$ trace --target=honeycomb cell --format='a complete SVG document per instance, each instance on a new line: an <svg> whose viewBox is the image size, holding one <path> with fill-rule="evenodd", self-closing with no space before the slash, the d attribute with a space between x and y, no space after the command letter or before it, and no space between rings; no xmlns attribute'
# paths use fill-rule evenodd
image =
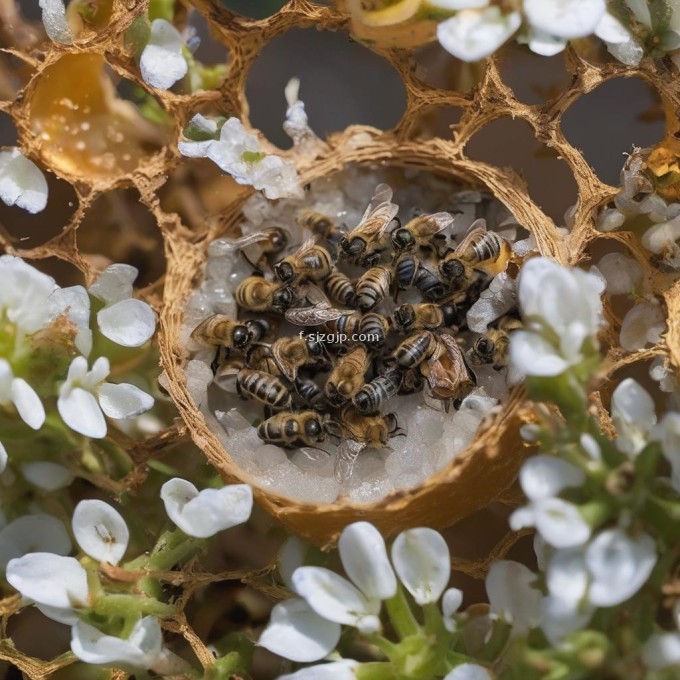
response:
<svg viewBox="0 0 680 680"><path fill-rule="evenodd" d="M289 148L292 143L280 127L285 116L286 104L283 92L288 81L295 76L301 80L300 98L304 100L311 127L321 136L340 130L351 124L362 124L384 129L394 126L404 113L406 102L405 89L397 71L387 62L357 43L349 41L345 35L317 30L294 29L271 40L264 48L253 65L246 86L246 94L250 107L250 122L264 132L267 138L281 148ZM310 53L316 56L310 60Z"/></svg>
<svg viewBox="0 0 680 680"><path fill-rule="evenodd" d="M136 105L117 96L115 83L107 71L104 58L96 53L67 54L42 71L30 93L29 106L29 120L39 148L51 167L65 175L90 183L118 178L132 171L158 151L169 139L169 130L166 126L151 122L150 116L144 117ZM160 105L149 95L149 106Z"/></svg>

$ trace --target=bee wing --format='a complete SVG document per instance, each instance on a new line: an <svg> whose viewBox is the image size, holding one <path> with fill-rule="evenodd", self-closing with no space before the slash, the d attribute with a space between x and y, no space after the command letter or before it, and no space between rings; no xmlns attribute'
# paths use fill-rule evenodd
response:
<svg viewBox="0 0 680 680"><path fill-rule="evenodd" d="M322 306L328 308L332 307L330 300L322 289L318 286L310 282L309 282L300 287L300 288L306 301L313 306Z"/></svg>
<svg viewBox="0 0 680 680"><path fill-rule="evenodd" d="M382 203L369 213L364 215L361 221L348 237L351 239L353 235L359 233L368 240L376 240L380 238L393 218L397 215L399 208L396 204L390 203Z"/></svg>
<svg viewBox="0 0 680 680"><path fill-rule="evenodd" d="M392 189L386 183L382 183L377 186L366 210L361 220L362 223L380 204L390 203L393 195Z"/></svg>
<svg viewBox="0 0 680 680"><path fill-rule="evenodd" d="M464 252L474 240L487 233L486 220L482 219L478 219L473 222L464 238L455 249L456 253Z"/></svg>
<svg viewBox="0 0 680 680"><path fill-rule="evenodd" d="M285 313L286 320L298 326L313 326L320 325L329 321L333 321L348 313L349 311L333 308L327 303L319 303L309 307L288 309Z"/></svg>
<svg viewBox="0 0 680 680"><path fill-rule="evenodd" d="M271 345L272 356L283 376L290 382L294 382L297 376L297 367L286 358L282 352L282 345L276 342Z"/></svg>
<svg viewBox="0 0 680 680"><path fill-rule="evenodd" d="M301 257L305 255L311 248L315 246L319 239L319 235L315 234L309 238L305 241L302 244L295 253L295 257Z"/></svg>
<svg viewBox="0 0 680 680"><path fill-rule="evenodd" d="M416 222L420 222L418 229L419 235L423 237L432 236L440 232L449 226L454 222L454 216L447 212L440 212L430 215L417 217L407 224L406 228Z"/></svg>
<svg viewBox="0 0 680 680"><path fill-rule="evenodd" d="M357 458L366 445L358 442L352 439L343 439L340 443L337 451L337 455L334 468L334 478L340 483L346 482L351 477Z"/></svg>
<svg viewBox="0 0 680 680"><path fill-rule="evenodd" d="M243 249L249 246L260 242L269 240L270 236L269 232L264 231L246 235L236 239L220 239L220 251L229 252Z"/></svg>

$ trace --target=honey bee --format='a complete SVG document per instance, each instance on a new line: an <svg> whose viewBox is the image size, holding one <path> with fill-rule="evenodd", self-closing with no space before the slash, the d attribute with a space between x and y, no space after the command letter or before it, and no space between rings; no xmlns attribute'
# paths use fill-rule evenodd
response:
<svg viewBox="0 0 680 680"><path fill-rule="evenodd" d="M244 255L243 251L247 248L254 245L258 245L259 252L258 263L253 265L257 268L262 258L270 257L282 252L288 244L289 239L289 235L287 231L279 227L271 227L255 233L245 235L239 238L233 239L221 239L213 244L213 248L217 246L220 253L226 254L230 252L239 250L250 264L254 264Z"/></svg>
<svg viewBox="0 0 680 680"><path fill-rule="evenodd" d="M379 258L384 234L388 226L398 211L398 205L391 203L392 191L386 184L380 184L376 189L369 205L357 226L350 232L342 235L339 242L340 250L342 256L357 262L363 266L371 266L377 262Z"/></svg>
<svg viewBox="0 0 680 680"><path fill-rule="evenodd" d="M446 297L448 290L447 286L441 281L437 275L421 262L413 254L405 253L398 258L394 266L396 280L398 289L405 289L412 286L416 287L426 299L433 301L437 301Z"/></svg>
<svg viewBox="0 0 680 680"><path fill-rule="evenodd" d="M433 238L448 226L453 223L454 217L446 211L429 215L421 215L416 217L403 226L392 231L391 236L392 245L397 252L413 251L417 247L431 247Z"/></svg>
<svg viewBox="0 0 680 680"><path fill-rule="evenodd" d="M424 361L432 357L437 348L437 341L435 336L431 331L425 330L408 337L394 350L392 357L401 369L409 369L418 366Z"/></svg>
<svg viewBox="0 0 680 680"><path fill-rule="evenodd" d="M304 403L310 406L315 406L320 402L324 395L323 389L312 380L297 378L294 385L297 393Z"/></svg>
<svg viewBox="0 0 680 680"><path fill-rule="evenodd" d="M207 318L192 331L191 338L203 345L214 346L219 346L232 349L242 350L248 347L253 341L253 331L244 323L232 319L225 315L217 314Z"/></svg>
<svg viewBox="0 0 680 680"><path fill-rule="evenodd" d="M356 346L343 357L338 360L328 378L325 387L325 391L328 402L333 406L338 406L355 396L364 384L364 378L370 363L368 354L363 346Z"/></svg>
<svg viewBox="0 0 680 680"><path fill-rule="evenodd" d="M357 305L362 312L369 311L379 304L388 294L392 278L392 272L388 267L382 266L376 266L366 271L358 280L356 284L356 299Z"/></svg>
<svg viewBox="0 0 680 680"><path fill-rule="evenodd" d="M383 416L379 414L363 414L349 403L341 413L341 423L342 437L335 462L334 475L337 481L341 483L346 481L351 477L354 466L359 455L366 447L383 448L387 447L390 437L398 434L400 429L393 414Z"/></svg>
<svg viewBox="0 0 680 680"><path fill-rule="evenodd" d="M351 338L359 332L362 316L360 312L345 312L345 313L333 320L326 323L325 328L332 333L346 336L347 338Z"/></svg>
<svg viewBox="0 0 680 680"><path fill-rule="evenodd" d="M356 293L355 287L350 278L336 268L334 268L324 282L325 290L332 299L345 306L351 306L355 305Z"/></svg>
<svg viewBox="0 0 680 680"><path fill-rule="evenodd" d="M333 263L330 253L324 248L316 243L318 237L314 236L302 244L296 253L286 257L274 265L274 273L283 284L290 285L299 280L321 281L329 276L333 268Z"/></svg>
<svg viewBox="0 0 680 680"><path fill-rule="evenodd" d="M331 218L321 213L309 210L298 211L296 219L298 225L311 231L332 244L338 244L344 232L341 228L337 226Z"/></svg>
<svg viewBox="0 0 680 680"><path fill-rule="evenodd" d="M272 282L260 276L253 275L245 279L240 283L235 292L235 300L240 307L249 311L266 312L272 311L282 313L292 305L295 298L292 288L280 282Z"/></svg>
<svg viewBox="0 0 680 680"><path fill-rule="evenodd" d="M238 373L236 381L238 391L241 396L246 395L255 399L272 408L278 410L291 408L292 400L292 395L286 386L275 376L268 373L243 367Z"/></svg>
<svg viewBox="0 0 680 680"><path fill-rule="evenodd" d="M288 448L303 446L313 446L325 442L328 437L325 421L321 416L314 411L308 410L297 413L286 411L276 414L263 421L257 428L258 437L266 443Z"/></svg>
<svg viewBox="0 0 680 680"><path fill-rule="evenodd" d="M277 339L270 347L271 354L280 375L291 382L295 381L299 368L306 365L315 364L323 364L326 356L323 345L318 342L297 337L285 337Z"/></svg>
<svg viewBox="0 0 680 680"><path fill-rule="evenodd" d="M497 328L490 328L478 338L474 342L467 355L468 359L472 365L492 364L494 368L499 369L506 366L508 362L509 332L521 328L521 322L511 317L505 317L498 323Z"/></svg>
<svg viewBox="0 0 680 680"><path fill-rule="evenodd" d="M456 288L461 289L469 287L476 280L478 270L492 277L504 270L512 254L511 247L505 239L496 233L487 231L485 220L477 220L471 227L470 231L456 248L446 256L439 266L439 271L442 277Z"/></svg>
<svg viewBox="0 0 680 680"><path fill-rule="evenodd" d="M384 346L390 330L390 322L388 318L380 314L373 312L363 315L359 324L359 333L365 336L364 342L370 349L378 349Z"/></svg>
<svg viewBox="0 0 680 680"><path fill-rule="evenodd" d="M445 326L455 325L460 319L460 314L455 304L449 303L442 304L426 303L419 304L403 304L393 312L393 319L395 327L403 332L410 332L420 330L435 330Z"/></svg>
<svg viewBox="0 0 680 680"><path fill-rule="evenodd" d="M402 378L399 370L391 370L386 373L375 378L371 381L363 386L353 397L352 402L359 412L364 413L375 413L381 410L389 399L396 395L401 385Z"/></svg>
<svg viewBox="0 0 680 680"><path fill-rule="evenodd" d="M428 381L433 397L446 402L447 412L449 403L457 401L474 386L474 379L465 362L462 351L452 336L442 334L435 338L435 350L426 362L420 364L420 371L424 378Z"/></svg>

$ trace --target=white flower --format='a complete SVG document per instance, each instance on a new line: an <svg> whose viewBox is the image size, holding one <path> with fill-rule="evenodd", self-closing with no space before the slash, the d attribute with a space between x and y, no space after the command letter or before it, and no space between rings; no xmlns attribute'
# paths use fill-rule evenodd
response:
<svg viewBox="0 0 680 680"><path fill-rule="evenodd" d="M152 669L161 657L163 640L162 633L158 620L152 616L145 616L136 623L127 640L104 634L92 626L79 620L72 628L71 648L76 657L87 664L106 665L123 665L137 668Z"/></svg>
<svg viewBox="0 0 680 680"><path fill-rule="evenodd" d="M568 269L546 258L539 257L530 259L523 267L519 279L519 294L520 306L526 330L517 331L512 334L510 344L510 359L515 368L526 375L541 376L554 376L581 362L585 343L589 341L593 346L597 346L597 333L602 323L602 304L600 296L604 288L604 281L599 277L576 268Z"/></svg>
<svg viewBox="0 0 680 680"><path fill-rule="evenodd" d="M483 667L476 664L469 663L465 663L456 667L445 676L443 680L493 680L493 676Z"/></svg>
<svg viewBox="0 0 680 680"><path fill-rule="evenodd" d="M42 19L47 35L55 42L68 44L74 41L74 35L66 18L66 12L64 0L39 0L39 6L42 10Z"/></svg>
<svg viewBox="0 0 680 680"><path fill-rule="evenodd" d="M114 264L105 269L89 289L90 294L104 301L107 305L97 313L97 323L103 335L117 344L127 347L139 347L148 341L154 334L156 324L154 312L146 302L132 298L133 290L132 284L139 274L137 268L126 264Z"/></svg>
<svg viewBox="0 0 680 680"><path fill-rule="evenodd" d="M377 529L365 522L357 522L345 528L339 542L340 557L347 573L355 584L327 569L316 567L301 567L293 573L293 584L296 592L303 597L317 614L331 621L357 627L360 632L368 634L380 630L379 614L382 600L390 598L396 594L397 586L396 578L388 560L384 542Z"/></svg>
<svg viewBox="0 0 680 680"><path fill-rule="evenodd" d="M108 358L100 357L94 363L92 369L88 371L87 360L83 357L76 357L70 364L66 381L61 387L57 404L58 411L65 423L75 431L92 438L103 438L106 434L107 428L104 414L115 419L126 419L134 417L150 409L155 402L152 397L133 385L126 383L115 384L104 382L110 371Z"/></svg>
<svg viewBox="0 0 680 680"><path fill-rule="evenodd" d="M642 657L644 663L649 669L654 670L676 667L680 667L680 633L675 632L653 634L646 642L643 648Z"/></svg>
<svg viewBox="0 0 680 680"><path fill-rule="evenodd" d="M46 207L48 196L48 186L42 171L29 159L24 156L18 148L13 147L9 150L0 151L0 198L6 205L11 206L15 205L26 210L30 213L39 213Z"/></svg>
<svg viewBox="0 0 680 680"><path fill-rule="evenodd" d="M415 528L401 532L393 544L391 551L393 565L401 581L419 606L438 601L447 586L451 573L450 553L445 540L437 531L427 528Z"/></svg>
<svg viewBox="0 0 680 680"><path fill-rule="evenodd" d="M680 413L671 412L665 415L659 425L656 431L656 435L660 440L663 454L669 462L671 467L671 483L674 489L680 493Z"/></svg>
<svg viewBox="0 0 680 680"><path fill-rule="evenodd" d="M647 581L656 563L657 559L654 541L649 535L643 533L634 538L628 536L623 530L616 528L603 531L587 546L585 553L585 561L592 578L589 589L588 596L591 603L599 607L609 607L618 605L632 597Z"/></svg>
<svg viewBox="0 0 680 680"><path fill-rule="evenodd" d="M657 224L649 228L641 238L641 243L646 249L655 254L661 256L663 263L675 269L680 268L680 217L676 217L668 221Z"/></svg>
<svg viewBox="0 0 680 680"><path fill-rule="evenodd" d="M532 27L529 34L528 40L528 44L531 51L542 56L553 56L559 53L565 49L567 41L540 30Z"/></svg>
<svg viewBox="0 0 680 680"><path fill-rule="evenodd" d="M4 446L0 441L0 475L4 472L6 468L8 460L8 455Z"/></svg>
<svg viewBox="0 0 680 680"><path fill-rule="evenodd" d="M11 365L4 359L0 359L0 406L14 405L21 419L30 427L36 431L41 428L45 420L45 412L44 407L37 393L23 378L14 377Z"/></svg>
<svg viewBox="0 0 680 680"><path fill-rule="evenodd" d="M520 13L514 12L504 15L496 5L482 10L467 9L459 12L454 16L438 24L437 29L437 38L443 48L454 56L464 61L470 62L479 60L492 54L516 32L522 21Z"/></svg>
<svg viewBox="0 0 680 680"><path fill-rule="evenodd" d="M183 47L182 37L175 27L168 20L157 18L151 24L149 40L140 57L140 69L143 80L150 85L159 89L168 89L187 74L188 65L182 53Z"/></svg>
<svg viewBox="0 0 680 680"><path fill-rule="evenodd" d="M6 574L7 581L26 598L40 605L66 610L86 606L88 601L87 573L76 559L45 552L34 552L9 561Z"/></svg>
<svg viewBox="0 0 680 680"><path fill-rule="evenodd" d="M264 190L265 196L271 200L286 197L301 197L303 193L295 166L289 161L275 155L269 155L262 152L259 140L254 135L248 134L238 118L232 117L225 122L220 131L219 139L203 141L181 141L178 146L180 153L188 157L207 157L219 166L222 171L232 176L238 184L251 185L256 189ZM206 131L217 129L213 122L198 115L190 123Z"/></svg>
<svg viewBox="0 0 680 680"><path fill-rule="evenodd" d="M541 592L531 586L536 580L536 575L525 566L517 562L505 560L498 560L491 565L486 580L486 590L490 605L491 612L513 624L513 632L518 635L524 633L536 624L540 618Z"/></svg>
<svg viewBox="0 0 680 680"><path fill-rule="evenodd" d="M568 39L588 36L592 33L600 21L605 11L605 0L524 0L524 11L531 26L549 35Z"/></svg>
<svg viewBox="0 0 680 680"><path fill-rule="evenodd" d="M541 605L541 617L540 626L546 636L553 646L559 646L567 635L583 628L589 623L595 609L589 602L576 603L552 594L543 598Z"/></svg>
<svg viewBox="0 0 680 680"><path fill-rule="evenodd" d="M612 395L611 406L611 417L619 435L616 441L617 448L629 456L634 457L647 445L657 421L654 402L648 392L632 378L626 378L617 386Z"/></svg>
<svg viewBox="0 0 680 680"><path fill-rule="evenodd" d="M247 484L228 485L220 489L205 489L199 492L193 484L180 478L174 478L163 484L160 495L169 518L187 535L199 538L207 538L221 531L243 523L250 517L253 503L252 490Z"/></svg>
<svg viewBox="0 0 680 680"><path fill-rule="evenodd" d="M3 254L0 258L0 313L6 314L8 320L15 325L21 333L30 334L46 326L50 320L49 297L57 287L53 278L42 273L19 258Z"/></svg>
<svg viewBox="0 0 680 680"><path fill-rule="evenodd" d="M304 668L294 673L279 676L277 680L355 680L357 677L353 669L360 665L356 661L349 659L327 663Z"/></svg>
<svg viewBox="0 0 680 680"><path fill-rule="evenodd" d="M75 538L82 550L91 557L99 561L117 565L124 555L129 541L129 531L124 519L114 508L102 501L94 499L80 501L75 509L72 520L72 527Z"/></svg>
<svg viewBox="0 0 680 680"><path fill-rule="evenodd" d="M642 349L649 344L656 344L661 340L661 336L666 330L666 325L663 313L659 304L655 301L638 303L627 312L622 324L620 334L620 345L627 350L633 350Z"/></svg>
<svg viewBox="0 0 680 680"><path fill-rule="evenodd" d="M457 629L457 625L453 616L459 609L462 604L463 598L463 592L456 588L450 588L444 592L442 599L442 613L444 625L449 632L453 632Z"/></svg>
<svg viewBox="0 0 680 680"><path fill-rule="evenodd" d="M590 536L590 527L573 504L556 497L564 488L581 485L585 479L584 473L570 463L550 455L543 454L527 459L520 472L520 484L530 503L516 510L510 517L510 525L513 530L535 525L543 539L553 547L564 548L584 544Z"/></svg>
<svg viewBox="0 0 680 680"><path fill-rule="evenodd" d="M0 569L5 570L10 560L21 557L29 553L39 552L50 553L62 556L68 555L72 547L70 538L62 521L51 515L40 513L20 517L11 522L0 530Z"/></svg>
<svg viewBox="0 0 680 680"><path fill-rule="evenodd" d="M317 661L325 657L334 650L340 638L341 628L339 624L320 616L302 599L291 599L278 604L272 609L270 622L262 633L257 644L274 653L296 662L308 662Z"/></svg>
<svg viewBox="0 0 680 680"><path fill-rule="evenodd" d="M65 314L68 321L76 327L77 331L74 343L79 352L85 356L89 356L92 348L92 332L90 328L90 300L85 287L77 286L55 289L48 300L50 312L50 318L54 319Z"/></svg>
<svg viewBox="0 0 680 680"><path fill-rule="evenodd" d="M55 491L69 486L74 479L74 475L65 467L59 464L48 461L35 461L21 464L21 471L26 480L37 487L46 491Z"/></svg>
<svg viewBox="0 0 680 680"><path fill-rule="evenodd" d="M490 0L428 0L428 5L447 10L455 11L467 9L479 9L488 6Z"/></svg>

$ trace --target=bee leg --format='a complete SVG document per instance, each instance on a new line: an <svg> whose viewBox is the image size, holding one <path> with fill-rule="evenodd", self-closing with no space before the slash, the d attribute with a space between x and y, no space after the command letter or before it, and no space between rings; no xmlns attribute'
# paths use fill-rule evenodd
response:
<svg viewBox="0 0 680 680"><path fill-rule="evenodd" d="M213 360L210 366L213 376L215 376L222 360L222 354L223 346L218 346Z"/></svg>

